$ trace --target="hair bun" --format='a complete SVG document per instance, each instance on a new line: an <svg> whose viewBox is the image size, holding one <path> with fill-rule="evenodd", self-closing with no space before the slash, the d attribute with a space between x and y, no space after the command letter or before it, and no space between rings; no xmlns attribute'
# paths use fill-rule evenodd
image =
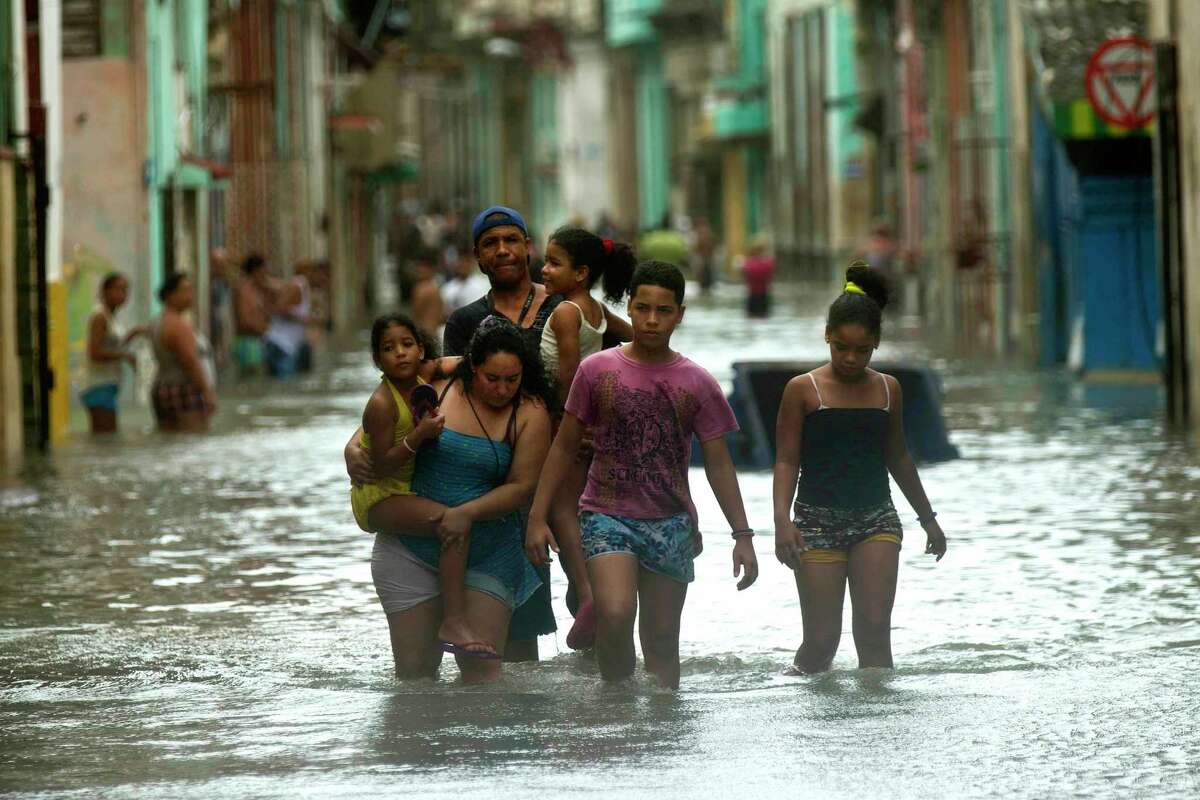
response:
<svg viewBox="0 0 1200 800"><path fill-rule="evenodd" d="M846 282L852 282L861 288L876 304L882 310L888 305L891 289L889 282L882 272L871 267L864 260L858 259L851 263L846 272Z"/></svg>

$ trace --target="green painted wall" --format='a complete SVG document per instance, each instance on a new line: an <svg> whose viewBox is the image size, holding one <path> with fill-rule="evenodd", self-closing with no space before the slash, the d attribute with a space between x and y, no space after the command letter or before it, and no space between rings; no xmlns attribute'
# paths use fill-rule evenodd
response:
<svg viewBox="0 0 1200 800"><path fill-rule="evenodd" d="M743 87L753 87L762 85L766 79L765 62L765 46L764 23L767 0L739 0L737 12L737 35L739 74Z"/></svg>
<svg viewBox="0 0 1200 800"><path fill-rule="evenodd" d="M656 40L656 32L648 17L662 6L662 0L607 0L605 12L607 44L615 47L652 42Z"/></svg>
<svg viewBox="0 0 1200 800"><path fill-rule="evenodd" d="M768 157L766 147L759 145L747 145L745 149L747 197L746 210L746 230L750 236L762 230L765 222L765 202L767 195L767 171Z"/></svg>
<svg viewBox="0 0 1200 800"><path fill-rule="evenodd" d="M561 196L558 168L559 164L558 102L558 80L555 72L539 70L530 75L530 90L529 121L533 151L531 198L533 212L531 221L538 246L542 246L549 233L556 227L566 222Z"/></svg>
<svg viewBox="0 0 1200 800"><path fill-rule="evenodd" d="M188 107L193 147L198 149L202 132L207 66L207 2L203 0L164 0L144 3L146 43L147 95L147 131L148 226L150 257L150 285L155 288L162 282L166 263L166 226L164 193L181 180L188 185L206 185L208 174L187 169L185 180L179 157L179 147L182 137L178 127L184 105ZM184 97L176 96L176 63L182 65ZM158 296L152 295L152 306L156 312L159 307Z"/></svg>
<svg viewBox="0 0 1200 800"><path fill-rule="evenodd" d="M101 9L101 49L103 56L113 58L128 58L131 54L131 32L129 0L102 0Z"/></svg>
<svg viewBox="0 0 1200 800"><path fill-rule="evenodd" d="M491 62L476 62L470 68L469 81L472 104L470 111L472 146L470 150L475 156L472 173L481 203L487 205L502 202L503 182L503 133L495 129L494 120L502 119L502 75Z"/></svg>
<svg viewBox="0 0 1200 800"><path fill-rule="evenodd" d="M656 228L668 210L669 196L670 129L669 101L661 53L656 47L647 46L638 53L635 82L636 129L639 200L639 225L644 228Z"/></svg>
<svg viewBox="0 0 1200 800"><path fill-rule="evenodd" d="M853 121L861 108L855 96L859 93L855 55L855 23L852 11L842 4L829 7L826 16L826 70L828 78L827 101L832 101L829 111L829 153L831 166L837 176L845 176L848 162L862 157L864 141Z"/></svg>

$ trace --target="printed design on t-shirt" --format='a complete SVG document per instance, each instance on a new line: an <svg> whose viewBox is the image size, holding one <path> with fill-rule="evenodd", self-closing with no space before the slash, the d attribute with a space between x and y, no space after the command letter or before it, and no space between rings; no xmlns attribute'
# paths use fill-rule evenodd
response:
<svg viewBox="0 0 1200 800"><path fill-rule="evenodd" d="M596 463L592 466L598 479L596 501L603 503L616 501L631 494L662 493L678 499L684 508L687 495L686 468L689 448L691 423L700 405L693 394L663 381L656 382L652 392L622 384L617 371L606 371L597 374L594 393L597 422L595 429Z"/></svg>

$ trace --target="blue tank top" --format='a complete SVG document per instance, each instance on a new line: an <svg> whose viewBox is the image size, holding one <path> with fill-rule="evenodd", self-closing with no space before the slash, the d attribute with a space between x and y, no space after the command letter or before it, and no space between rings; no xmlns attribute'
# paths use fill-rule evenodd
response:
<svg viewBox="0 0 1200 800"><path fill-rule="evenodd" d="M884 384L888 400L885 408L832 408L824 405L815 381L810 372L809 377L817 391L820 407L805 417L801 445L801 468L795 502L824 508L855 509L876 506L891 502L886 456L890 411L890 389L885 378Z"/></svg>
<svg viewBox="0 0 1200 800"><path fill-rule="evenodd" d="M512 446L506 441L493 442L488 437L465 434L446 428L435 441L422 448L418 454L412 484L413 491L417 494L448 506L457 506L486 494L506 481L512 458ZM524 561L522 524L516 512L502 519L480 521L473 524L468 552L468 566L479 564L506 548L511 548L513 565ZM437 566L441 542L435 537L403 535L400 539L416 556L432 566Z"/></svg>

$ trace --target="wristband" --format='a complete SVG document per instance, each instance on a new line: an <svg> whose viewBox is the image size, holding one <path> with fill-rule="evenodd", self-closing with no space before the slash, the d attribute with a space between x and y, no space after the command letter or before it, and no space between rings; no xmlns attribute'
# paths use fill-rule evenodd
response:
<svg viewBox="0 0 1200 800"><path fill-rule="evenodd" d="M938 516L937 512L931 511L929 515L922 517L918 516L918 520L919 524L924 525L934 520Z"/></svg>
<svg viewBox="0 0 1200 800"><path fill-rule="evenodd" d="M742 537L752 537L755 533L754 529L750 528L745 528L741 529L738 529L731 532L731 537L736 540Z"/></svg>
<svg viewBox="0 0 1200 800"><path fill-rule="evenodd" d="M412 455L416 455L417 451L413 449L413 448L407 441L407 436L404 436L401 443L406 447Z"/></svg>

